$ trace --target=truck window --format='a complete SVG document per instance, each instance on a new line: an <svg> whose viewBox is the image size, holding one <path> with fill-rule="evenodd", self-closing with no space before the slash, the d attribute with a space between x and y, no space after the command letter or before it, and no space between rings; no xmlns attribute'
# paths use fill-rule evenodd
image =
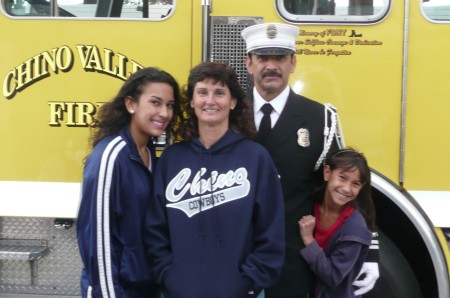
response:
<svg viewBox="0 0 450 298"><path fill-rule="evenodd" d="M1 4L4 12L9 16L21 18L34 18L39 17L46 18L61 17L87 19L100 18L137 19L143 19L156 21L163 20L171 16L175 7L176 0L157 1L155 0L2 0Z"/></svg>
<svg viewBox="0 0 450 298"><path fill-rule="evenodd" d="M290 22L299 23L372 23L377 22L383 18L387 13L389 9L391 0L276 0L277 11L281 17Z"/></svg>
<svg viewBox="0 0 450 298"><path fill-rule="evenodd" d="M422 5L422 10L425 16L429 19L435 21L449 21L450 19L450 0L423 0Z"/></svg>

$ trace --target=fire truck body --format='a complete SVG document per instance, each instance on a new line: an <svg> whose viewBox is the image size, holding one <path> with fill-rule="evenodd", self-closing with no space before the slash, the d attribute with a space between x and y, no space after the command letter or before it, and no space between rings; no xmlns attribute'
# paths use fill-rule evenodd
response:
<svg viewBox="0 0 450 298"><path fill-rule="evenodd" d="M150 2L147 9L141 1L101 0L70 1L2 0L0 19L0 76L2 84L0 103L0 135L3 141L0 152L0 295L42 295L79 296L79 277L81 266L76 242L75 227L80 195L83 160L89 153L88 139L91 122L102 103L111 99L129 74L144 66L157 66L172 73L183 86L191 67L205 59L230 63L236 70L244 87L249 89L253 86L245 68L245 45L239 33L244 27L261 22L285 22L299 26L301 33L297 40L297 70L292 74L290 84L296 92L323 103L331 103L338 109L346 144L364 152L373 170L373 189L380 231L380 277L375 289L366 297L449 297L449 251L446 234L450 235L450 220L446 211L450 209L450 155L446 154L450 145L448 116L450 88L446 74L450 68L450 44L446 38L450 32L450 2L428 1L333 0L213 1L205 0Z"/></svg>

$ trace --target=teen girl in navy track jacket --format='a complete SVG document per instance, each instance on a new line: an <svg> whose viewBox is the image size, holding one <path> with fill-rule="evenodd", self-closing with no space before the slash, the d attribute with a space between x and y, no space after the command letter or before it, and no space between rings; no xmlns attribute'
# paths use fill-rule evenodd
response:
<svg viewBox="0 0 450 298"><path fill-rule="evenodd" d="M83 175L82 198L77 221L77 235L83 266L81 281L81 292L83 297L144 297L148 298L159 297L152 276L152 268L145 254L142 233L145 211L153 192L152 173L156 162L153 140L165 131L170 138L171 120L178 110L179 100L179 90L178 85L171 75L161 70L153 68L146 68L135 73L125 82L118 94L112 101L103 105L99 114L98 129L93 138L93 151L86 161Z"/></svg>

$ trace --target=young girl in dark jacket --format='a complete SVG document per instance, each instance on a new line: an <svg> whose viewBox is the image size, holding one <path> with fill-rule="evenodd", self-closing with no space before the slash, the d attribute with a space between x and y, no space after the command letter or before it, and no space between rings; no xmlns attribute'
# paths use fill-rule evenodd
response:
<svg viewBox="0 0 450 298"><path fill-rule="evenodd" d="M346 298L355 297L352 283L356 279L368 252L371 239L371 233L369 229L373 229L375 214L370 191L370 170L364 155L352 149L342 149L328 155L323 168L324 182L318 191L313 194L316 200L314 215L307 215L299 220L300 236L306 247L299 251L318 279L314 291L314 297L321 298Z"/></svg>

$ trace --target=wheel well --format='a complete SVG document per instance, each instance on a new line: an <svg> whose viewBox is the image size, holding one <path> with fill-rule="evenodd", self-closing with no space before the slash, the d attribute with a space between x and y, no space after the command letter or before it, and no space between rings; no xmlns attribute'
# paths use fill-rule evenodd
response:
<svg viewBox="0 0 450 298"><path fill-rule="evenodd" d="M399 249L410 265L419 283L422 293L426 294L427 298L439 297L436 276L431 257L423 238L413 223L401 209L398 205L378 190L372 187L372 193L376 211L377 223L378 228L386 234Z"/></svg>

